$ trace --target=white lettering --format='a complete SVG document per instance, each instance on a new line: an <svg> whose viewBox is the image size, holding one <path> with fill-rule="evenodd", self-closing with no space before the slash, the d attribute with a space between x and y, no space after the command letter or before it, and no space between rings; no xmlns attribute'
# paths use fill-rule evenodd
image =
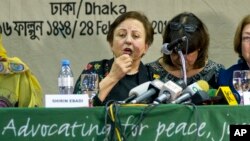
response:
<svg viewBox="0 0 250 141"><path fill-rule="evenodd" d="M197 124L193 123L191 123L188 129L188 133L189 135L194 134L197 130ZM193 129L193 130L190 129L194 128Z"/></svg>
<svg viewBox="0 0 250 141"><path fill-rule="evenodd" d="M159 139L161 135L165 132L165 133L167 137L171 137L177 134L180 134L184 136L191 135L195 133L197 133L199 137L200 137L204 136L206 132L202 130L206 127L206 123L204 122L202 122L198 127L197 123L193 123L189 124L185 122L179 123L181 124L176 124L173 122L169 123L169 126L166 126L166 124L159 122L158 125L158 129L157 127L155 141L162 140L160 139Z"/></svg>
<svg viewBox="0 0 250 141"><path fill-rule="evenodd" d="M14 122L14 121L15 120L11 119L7 126L4 127L2 133L2 135L4 135L6 130L12 130L14 134L15 137L16 135L16 128Z"/></svg>
<svg viewBox="0 0 250 141"><path fill-rule="evenodd" d="M234 136L245 136L243 135L247 133L247 130L245 129L236 129L235 134L234 132Z"/></svg>
<svg viewBox="0 0 250 141"><path fill-rule="evenodd" d="M31 118L27 118L25 122L20 125L23 121L16 123L14 119L10 119L7 123L2 129L0 133L4 136L27 137L29 136L33 138L37 136L41 137L58 136L58 135L68 137L80 137L78 136L93 138L91 139L95 140L95 136L109 135L111 131L111 125L107 124L101 127L99 124L95 124L87 122L89 117L86 115L86 122L80 123L76 122L78 121L58 124L54 123L47 124L41 123L34 123ZM136 116L131 115L127 117L121 126L124 133L130 133L132 137L137 136L137 137L145 135L145 133L149 133L149 131L145 132L148 128L150 131L156 131L151 135L155 137L154 140L155 141L163 140L165 138L172 138L184 136L188 136L193 137L198 139L216 140L220 141L225 140L226 135L229 131L229 126L225 121L222 127L220 127L221 132L215 131L209 131L206 127L206 122L197 123L195 122L183 122L176 124L176 122L170 122L165 123L160 120L157 125L151 127L147 124L139 123L134 122L138 120ZM234 136L243 136L248 133L246 129L239 129L234 132ZM213 137L213 132L216 132L216 138Z"/></svg>
<svg viewBox="0 0 250 141"><path fill-rule="evenodd" d="M57 133L55 132L59 132L58 131L56 128L58 127L57 124L52 124L50 128L49 127L48 136L51 136ZM53 132L52 129L55 128L55 130Z"/></svg>
<svg viewBox="0 0 250 141"><path fill-rule="evenodd" d="M239 130L240 129L236 129L234 135L235 136L241 136L241 134Z"/></svg>
<svg viewBox="0 0 250 141"><path fill-rule="evenodd" d="M163 133L166 127L166 125L165 124L161 124L161 122L159 122L158 125L158 127L156 131L157 131L155 141L158 141L159 136Z"/></svg>
<svg viewBox="0 0 250 141"><path fill-rule="evenodd" d="M28 127L30 120L30 119L29 117L26 123L26 125L21 126L18 131L18 136L21 136L23 134L24 137L28 136L27 129L28 131Z"/></svg>
<svg viewBox="0 0 250 141"><path fill-rule="evenodd" d="M172 124L171 122L166 130L168 138L169 137L174 135L174 129L175 131L174 127L175 129L175 123L172 122ZM172 132L171 134L171 130L173 130Z"/></svg>
<svg viewBox="0 0 250 141"><path fill-rule="evenodd" d="M205 130L206 124L207 123L203 122L199 125L201 126L198 126L198 136L202 137L203 136L205 135L205 131L204 132L202 132L204 128L204 130Z"/></svg>
<svg viewBox="0 0 250 141"><path fill-rule="evenodd" d="M63 124L62 127L61 125L58 131L58 134L63 134L64 131L66 133L64 134L66 137L70 136L70 134L68 130L69 130L70 124L65 124L67 123Z"/></svg>

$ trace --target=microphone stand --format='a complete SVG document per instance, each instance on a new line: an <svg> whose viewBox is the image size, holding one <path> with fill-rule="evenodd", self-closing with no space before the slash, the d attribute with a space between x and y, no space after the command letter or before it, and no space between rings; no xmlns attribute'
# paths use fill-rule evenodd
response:
<svg viewBox="0 0 250 141"><path fill-rule="evenodd" d="M179 55L181 59L182 69L183 80L186 86L187 86L187 78L186 69L186 65L185 61L184 56L181 49L180 50L180 45L178 44L177 50Z"/></svg>

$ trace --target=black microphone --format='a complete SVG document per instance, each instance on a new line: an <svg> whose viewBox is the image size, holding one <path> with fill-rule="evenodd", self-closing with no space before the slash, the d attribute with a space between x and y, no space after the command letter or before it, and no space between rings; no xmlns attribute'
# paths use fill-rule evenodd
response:
<svg viewBox="0 0 250 141"><path fill-rule="evenodd" d="M149 81L145 82L131 89L129 93L129 97L122 101L120 102L124 104L127 103L131 102L131 101L140 95L144 93L148 90L149 85L151 82L152 81Z"/></svg>
<svg viewBox="0 0 250 141"><path fill-rule="evenodd" d="M220 86L217 91L217 89L209 89L207 93L210 98L211 99L206 102L209 104L215 104L213 105L217 104L222 105L222 104L233 105L238 105L237 97L231 90L229 86Z"/></svg>
<svg viewBox="0 0 250 141"><path fill-rule="evenodd" d="M183 38L179 38L175 40L170 43L164 43L162 48L161 51L163 53L167 55L170 55L175 47L176 47L176 45L181 43L185 41L187 38L186 36L181 37Z"/></svg>
<svg viewBox="0 0 250 141"><path fill-rule="evenodd" d="M130 102L131 103L133 104L140 103L145 100L146 100L152 96L153 96L159 93L161 88L162 87L164 83L161 81L157 79L153 80L149 85L148 90L140 95Z"/></svg>
<svg viewBox="0 0 250 141"><path fill-rule="evenodd" d="M207 92L204 91L204 90L200 90L196 92L191 98L191 102L196 105L209 105L207 104L210 100L211 102L211 99Z"/></svg>
<svg viewBox="0 0 250 141"><path fill-rule="evenodd" d="M178 96L179 96L185 86L186 86L183 80L177 81L177 83L174 83L174 82L170 80L165 83L164 84L161 89L159 95L153 102L155 104L166 103L170 100L172 99L172 100L176 98Z"/></svg>
<svg viewBox="0 0 250 141"><path fill-rule="evenodd" d="M185 101L190 99L194 94L196 94L197 91L202 91L200 90L207 91L208 91L209 87L208 83L207 82L203 80L200 80L186 87L185 90L183 90L182 94L173 101L170 103L175 104L179 104Z"/></svg>
<svg viewBox="0 0 250 141"><path fill-rule="evenodd" d="M207 104L213 105L217 104L221 104L222 103L218 103L224 98L221 96L216 96L217 90L218 89L209 89L207 92L210 98L210 102L208 99Z"/></svg>

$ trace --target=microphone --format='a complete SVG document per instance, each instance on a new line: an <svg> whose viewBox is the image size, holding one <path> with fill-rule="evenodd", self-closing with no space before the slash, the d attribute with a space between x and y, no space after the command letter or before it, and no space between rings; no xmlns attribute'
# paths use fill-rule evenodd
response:
<svg viewBox="0 0 250 141"><path fill-rule="evenodd" d="M143 93L145 93L147 90L151 81L146 81L148 82L145 82L131 89L129 93L129 97L122 101L121 103L123 103L123 104L131 102L131 101Z"/></svg>
<svg viewBox="0 0 250 141"><path fill-rule="evenodd" d="M209 87L209 86L207 82L203 80L200 80L196 82L188 86L186 86L188 87L184 89L186 90L183 90L182 94L173 101L170 103L174 104L178 104L182 103L182 102L187 100L191 98L194 94L196 94L197 91L208 91Z"/></svg>
<svg viewBox="0 0 250 141"><path fill-rule="evenodd" d="M211 105L212 104L217 104L224 98L221 96L216 96L217 90L218 89L209 89L208 92L207 92L210 98L210 102L208 99L207 103Z"/></svg>
<svg viewBox="0 0 250 141"><path fill-rule="evenodd" d="M207 92L210 97L215 97L217 90L218 89L209 89Z"/></svg>
<svg viewBox="0 0 250 141"><path fill-rule="evenodd" d="M222 104L234 105L238 105L238 103L235 97L235 95L234 95L229 87L230 86L220 86L217 91L215 95L215 96L222 97L222 99L218 102Z"/></svg>
<svg viewBox="0 0 250 141"><path fill-rule="evenodd" d="M173 100L174 99L179 95L185 86L185 84L183 80L177 81L177 84L170 80L165 83L164 84L161 89L159 95L153 102L153 104L158 104L163 103L167 102L166 103L171 99Z"/></svg>
<svg viewBox="0 0 250 141"><path fill-rule="evenodd" d="M157 79L153 80L150 84L149 83L148 90L140 95L130 102L130 103L134 104L139 103L149 98L154 95L159 93L160 90L164 83L161 81Z"/></svg>
<svg viewBox="0 0 250 141"><path fill-rule="evenodd" d="M200 90L196 92L191 98L191 102L196 105L209 105L207 104L210 100L211 102L211 99L207 92L204 91L204 90Z"/></svg>
<svg viewBox="0 0 250 141"><path fill-rule="evenodd" d="M183 38L179 38L175 40L170 43L164 43L162 48L161 51L163 53L167 55L170 55L175 47L176 47L177 44L184 42L187 38L186 36L181 37Z"/></svg>

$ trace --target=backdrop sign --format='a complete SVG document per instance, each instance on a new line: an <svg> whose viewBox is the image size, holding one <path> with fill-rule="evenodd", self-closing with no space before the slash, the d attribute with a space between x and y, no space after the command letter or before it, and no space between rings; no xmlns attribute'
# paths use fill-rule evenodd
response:
<svg viewBox="0 0 250 141"><path fill-rule="evenodd" d="M195 107L183 105L159 105L155 107L151 106L147 107L121 107L117 106L113 109L115 118L116 124L110 124L110 118L105 111L106 107L82 108L69 108L65 109L55 108L4 108L0 109L1 118L0 127L0 141L7 141L11 140L20 141L25 141L29 140L42 141L47 140L52 141L57 140L70 141L74 140L99 141L107 141L107 136L110 141L113 131L113 125L115 125L122 136L129 141L141 141L145 140L152 141L162 141L166 140L177 141L228 141L230 133L230 125L249 125L250 121L249 106L218 106L214 105Z"/></svg>
<svg viewBox="0 0 250 141"><path fill-rule="evenodd" d="M15 56L19 57L26 62L37 77L41 84L45 93L57 93L57 76L59 72L60 60L64 58L70 59L76 81L82 70L88 62L113 57L109 45L106 41L106 35L110 25L117 16L127 11L135 10L144 12L151 21L155 31L155 40L148 52L143 59L144 63L150 62L156 60L161 55L160 51L162 44L162 39L161 34L168 21L174 16L184 11L192 12L202 19L208 27L211 39L209 52L211 58L216 61L222 63L226 66L229 66L237 61L237 56L233 52L233 38L234 32L239 21L247 14L249 14L249 7L250 1L246 0L219 0L204 0L200 1L192 0L159 0L155 1L147 0L111 0L74 0L70 1L64 0L1 0L0 25L0 31L3 35L3 43L8 52L8 56Z"/></svg>

